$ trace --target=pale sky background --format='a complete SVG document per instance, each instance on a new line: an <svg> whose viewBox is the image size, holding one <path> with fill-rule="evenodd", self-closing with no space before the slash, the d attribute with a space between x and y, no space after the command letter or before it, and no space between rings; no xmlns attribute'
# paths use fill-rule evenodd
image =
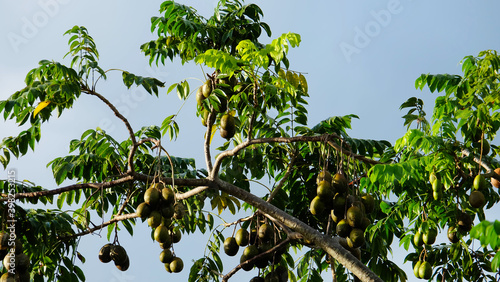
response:
<svg viewBox="0 0 500 282"><path fill-rule="evenodd" d="M359 1L261 1L253 1L263 9L265 22L269 24L273 33L272 38L262 38L265 43L285 32L299 33L302 37L301 47L289 51L290 69L305 72L309 87L309 126L334 115L356 114L361 118L353 122L352 138L386 139L392 143L405 132L400 105L410 97L417 96L426 102L426 111L430 117L435 94L415 90L414 81L422 73L442 73L461 74L460 59L487 49L500 49L500 23L497 16L500 6L499 1L413 1L409 0ZM203 79L201 68L193 64L180 65L179 60L157 68L149 68L147 59L139 50L140 45L154 38L150 31L150 17L157 16L161 1L80 1L70 0L12 1L0 0L0 100L5 99L16 91L24 87L24 76L42 59L69 62L62 58L68 50L68 37L62 34L74 25L84 25L93 37L100 53L100 66L104 69L119 68L141 75L154 76L170 85L187 78ZM128 251L131 261L130 270L121 273L111 264L100 263L97 258L99 248L107 242L106 237L86 236L82 238L80 251L87 259L87 263L80 265L85 272L88 281L155 281L160 277L174 281L186 281L193 260L202 257L208 235L187 237L175 246L176 253L184 260L185 268L181 274L167 274L158 258L160 247L149 239L149 227L145 224L138 224L133 239L124 230L120 235L120 242ZM64 113L60 119L53 119L42 127L43 136L34 153L30 153L22 160L13 160L9 167L17 169L19 180L29 179L48 188L56 188L50 171L44 167L50 160L67 154L69 141L79 137L86 129L102 127L119 140L127 136L124 127L105 106L92 97L81 96L72 110ZM159 125L166 116L177 112L182 104L174 93L166 97L166 88L161 91L160 99L149 97L144 90L136 89L127 90L121 82L121 73L116 72L99 84L97 90L113 102L131 122L134 129L153 124ZM181 130L178 142L165 143L170 154L181 157L196 157L198 167L203 167L202 154L203 127L195 114L194 96L182 109L178 118ZM211 1L178 1L195 7L203 16L210 17L217 2ZM12 123L1 123L0 138L15 134L21 130ZM254 270L248 273L241 272L232 279L244 282L258 273ZM394 261L402 261L406 252L396 250ZM201 84L195 79L190 79L192 90ZM226 274L235 264L225 264ZM408 272L409 281L415 281L413 274ZM1 171L0 178L6 178L6 171Z"/></svg>

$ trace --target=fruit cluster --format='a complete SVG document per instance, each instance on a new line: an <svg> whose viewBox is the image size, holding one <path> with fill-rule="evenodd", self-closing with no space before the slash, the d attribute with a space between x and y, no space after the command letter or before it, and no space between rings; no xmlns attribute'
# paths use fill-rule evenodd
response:
<svg viewBox="0 0 500 282"><path fill-rule="evenodd" d="M184 205L180 202L176 202L174 191L163 183L154 183L145 191L144 198L144 202L138 205L136 212L140 218L147 221L149 226L154 230L153 237L159 243L162 250L160 254L160 261L164 264L166 271L177 273L183 270L183 262L181 258L177 257L171 249L174 243L178 243L182 238L180 229L173 224L172 219L180 219L184 217L185 211Z"/></svg>
<svg viewBox="0 0 500 282"><path fill-rule="evenodd" d="M202 86L197 89L196 98L200 113L202 123L205 127L209 122L212 123L215 121L217 113L221 113L220 122L220 136L229 140L234 136L236 129L235 119L230 113L225 113L228 109L227 105L230 98L238 92L234 91L235 88L242 88L235 75L230 76L224 75L220 75L216 79L209 78ZM211 110L203 106L203 101L213 95L214 95L216 89L225 94L225 96L218 95L217 97L220 102L217 112L213 111L211 116L212 120L208 120Z"/></svg>
<svg viewBox="0 0 500 282"><path fill-rule="evenodd" d="M263 223L258 228L255 226L250 229L250 232L243 228L238 230L233 237L227 237L224 242L224 252L229 256L235 256L238 252L240 247L245 247L240 258L241 268L246 271L250 271L255 267L262 269L268 267L270 264L274 266L280 262L283 254L286 250L286 247L280 248L273 252L263 255L262 254L273 248L279 240L274 227L271 223ZM287 269L281 266L276 266L266 277L266 282L268 278L276 276L276 280L270 280L273 281L287 281L288 277ZM250 281L260 281L261 277L255 277ZM259 256L256 260L251 260L258 256Z"/></svg>
<svg viewBox="0 0 500 282"><path fill-rule="evenodd" d="M119 270L124 271L128 269L130 265L130 261L128 255L126 251L122 246L108 243L101 247L100 251L98 256L100 261L104 263L107 263L113 260L115 265Z"/></svg>
<svg viewBox="0 0 500 282"><path fill-rule="evenodd" d="M22 243L19 239L11 240L9 233L1 232L0 235L0 257L3 262L3 268L6 272L0 277L0 281L30 281L30 275L28 271L30 264L30 260L28 256L23 251Z"/></svg>
<svg viewBox="0 0 500 282"><path fill-rule="evenodd" d="M337 173L332 176L328 171L322 170L318 175L316 181L317 185L316 196L312 201L310 205L310 212L319 218L329 211L329 215L336 224L336 234L341 237L346 238L347 246L351 249L355 249L362 246L365 242L364 231L371 223L370 219L366 215L373 211L375 204L373 196L369 194L365 194L358 198L348 194L348 182L343 174Z"/></svg>

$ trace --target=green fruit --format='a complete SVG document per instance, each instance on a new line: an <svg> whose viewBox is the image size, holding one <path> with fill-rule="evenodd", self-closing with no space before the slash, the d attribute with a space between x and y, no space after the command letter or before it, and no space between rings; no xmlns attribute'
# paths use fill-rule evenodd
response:
<svg viewBox="0 0 500 282"><path fill-rule="evenodd" d="M437 201L441 200L443 195L443 194L442 190L438 191L433 191L433 199Z"/></svg>
<svg viewBox="0 0 500 282"><path fill-rule="evenodd" d="M202 87L199 87L196 94L196 100L198 105L201 106L201 105L203 101L206 97L203 94L203 92Z"/></svg>
<svg viewBox="0 0 500 282"><path fill-rule="evenodd" d="M144 202L148 204L150 206L154 208L155 207L158 205L160 198L160 194L159 190L154 187L152 187L147 189L144 195Z"/></svg>
<svg viewBox="0 0 500 282"><path fill-rule="evenodd" d="M168 187L166 187L162 189L162 198L164 199L164 203L167 205L173 205L175 201L175 195L174 191L170 188Z"/></svg>
<svg viewBox="0 0 500 282"><path fill-rule="evenodd" d="M245 229L240 229L236 232L235 237L236 243L240 246L247 246L249 242L249 232Z"/></svg>
<svg viewBox="0 0 500 282"><path fill-rule="evenodd" d="M429 262L425 261L423 262L422 262L419 268L419 274L420 278L425 279L430 279L432 275L432 267Z"/></svg>
<svg viewBox="0 0 500 282"><path fill-rule="evenodd" d="M119 263L115 261L115 266L121 271L125 271L129 268L130 264L130 262L128 257L128 255L124 261Z"/></svg>
<svg viewBox="0 0 500 282"><path fill-rule="evenodd" d="M422 262L420 261L418 261L415 265L413 269L413 270L415 277L421 279L420 275L419 270L420 267Z"/></svg>
<svg viewBox="0 0 500 282"><path fill-rule="evenodd" d="M363 217L361 225L359 228L363 230L363 231L366 230L367 227L371 224L371 220L367 217L365 217L367 216Z"/></svg>
<svg viewBox="0 0 500 282"><path fill-rule="evenodd" d="M332 184L333 182L333 186L337 192L341 193L345 193L347 191L348 187L348 182L344 175L339 173L336 173L333 177Z"/></svg>
<svg viewBox="0 0 500 282"><path fill-rule="evenodd" d="M159 211L152 211L148 219L148 224L151 228L155 228L159 226L160 225L162 221L162 217Z"/></svg>
<svg viewBox="0 0 500 282"><path fill-rule="evenodd" d="M435 242L437 235L437 229L435 228L430 228L425 232L423 233L422 238L423 243L427 245L431 245Z"/></svg>
<svg viewBox="0 0 500 282"><path fill-rule="evenodd" d="M156 227L154 234L154 238L157 242L161 243L165 243L168 242L169 238L169 231L167 227L163 225L158 225L160 226Z"/></svg>
<svg viewBox="0 0 500 282"><path fill-rule="evenodd" d="M374 197L370 194L366 194L361 197L361 201L365 207L365 212L367 213L371 213L374 209L375 205L375 201Z"/></svg>
<svg viewBox="0 0 500 282"><path fill-rule="evenodd" d="M257 276L255 277L254 277L249 281L252 282L265 282L265 279L261 277Z"/></svg>
<svg viewBox="0 0 500 282"><path fill-rule="evenodd" d="M273 227L270 225L266 223L266 224L261 225L258 231L258 237L264 242L271 240L274 233L273 231Z"/></svg>
<svg viewBox="0 0 500 282"><path fill-rule="evenodd" d="M146 203L144 202L140 204L139 204L136 210L137 215L142 219L144 220L150 216L151 210L150 206Z"/></svg>
<svg viewBox="0 0 500 282"><path fill-rule="evenodd" d="M348 245L350 241L353 244L349 246L352 248L357 248L361 246L365 243L364 232L363 230L357 228L353 228L350 233L348 239L349 237L348 243Z"/></svg>
<svg viewBox="0 0 500 282"><path fill-rule="evenodd" d="M458 231L454 226L450 226L448 229L447 234L447 236L449 240L451 243L455 243L459 242L460 238Z"/></svg>
<svg viewBox="0 0 500 282"><path fill-rule="evenodd" d="M125 250L122 246L118 245L113 245L110 250L110 255L111 259L115 262L115 265L125 263L125 262L128 258L128 256Z"/></svg>
<svg viewBox="0 0 500 282"><path fill-rule="evenodd" d="M311 201L310 208L310 212L314 215L318 216L322 215L325 211L326 208L325 205L319 196L317 196Z"/></svg>
<svg viewBox="0 0 500 282"><path fill-rule="evenodd" d="M357 206L352 206L347 210L346 214L346 218L348 223L351 227L357 227L361 226L362 222L363 216L362 210Z"/></svg>
<svg viewBox="0 0 500 282"><path fill-rule="evenodd" d="M178 273L182 271L184 266L183 263L182 259L178 257L174 257L170 263L169 262L169 267L172 272L174 273Z"/></svg>
<svg viewBox="0 0 500 282"><path fill-rule="evenodd" d="M170 268L170 263L165 263L164 266L166 271L170 273L172 273L171 269Z"/></svg>
<svg viewBox="0 0 500 282"><path fill-rule="evenodd" d="M201 87L202 89L202 93L205 98L208 98L212 92L212 82L209 78Z"/></svg>
<svg viewBox="0 0 500 282"><path fill-rule="evenodd" d="M339 193L336 193L333 199L333 208L337 214L339 214L343 215L345 211L346 199L346 198Z"/></svg>
<svg viewBox="0 0 500 282"><path fill-rule="evenodd" d="M247 256L248 258L252 258L257 255L258 255L259 252L257 247L254 245L249 245L244 249L243 254Z"/></svg>
<svg viewBox="0 0 500 282"><path fill-rule="evenodd" d="M487 189L487 183L483 175L477 175L474 179L473 184L473 188L476 190L482 190Z"/></svg>
<svg viewBox="0 0 500 282"><path fill-rule="evenodd" d="M332 186L331 183L325 180L322 180L317 186L317 196L325 200L330 200L334 195L334 191Z"/></svg>
<svg viewBox="0 0 500 282"><path fill-rule="evenodd" d="M159 258L162 263L169 263L173 260L173 256L172 252L168 249L164 249L160 254Z"/></svg>
<svg viewBox="0 0 500 282"><path fill-rule="evenodd" d="M235 119L232 115L228 114L224 114L221 118L220 123L221 128L227 130L235 127Z"/></svg>
<svg viewBox="0 0 500 282"><path fill-rule="evenodd" d="M176 219L182 219L184 217L185 211L185 206L180 202L176 202L174 205L174 213L173 217Z"/></svg>
<svg viewBox="0 0 500 282"><path fill-rule="evenodd" d="M415 233L413 238L413 242L415 246L420 247L424 244L422 232L421 234L420 230Z"/></svg>
<svg viewBox="0 0 500 282"><path fill-rule="evenodd" d="M326 181L330 183L332 182L332 178L331 174L327 171L326 170L322 170L318 175L316 180L316 184L319 184L322 180Z"/></svg>
<svg viewBox="0 0 500 282"><path fill-rule="evenodd" d="M175 212L174 206L171 204L167 205L163 205L161 209L160 208L160 212L164 219L170 219L174 216Z"/></svg>
<svg viewBox="0 0 500 282"><path fill-rule="evenodd" d="M437 179L435 180L433 181L435 182L431 182L432 186L432 190L437 192L441 191L441 193L443 189L443 185L441 181L442 180Z"/></svg>
<svg viewBox="0 0 500 282"><path fill-rule="evenodd" d="M351 227L347 222L347 220L343 219L341 220L340 220L336 227L336 232L338 236L345 238L350 234L352 228Z"/></svg>
<svg viewBox="0 0 500 282"><path fill-rule="evenodd" d="M256 238L257 240L258 234L257 236L258 232L257 229L253 228L252 228L249 235L249 244L255 244L256 242Z"/></svg>
<svg viewBox="0 0 500 282"><path fill-rule="evenodd" d="M236 242L235 238L233 237L229 237L225 239L224 244L224 252L229 256L235 256L237 253L239 249L239 245Z"/></svg>
<svg viewBox="0 0 500 282"><path fill-rule="evenodd" d="M180 242L181 238L182 238L182 234L180 230L180 229L177 228L177 229L170 231L170 232L172 239L173 243L177 243Z"/></svg>
<svg viewBox="0 0 500 282"><path fill-rule="evenodd" d="M484 194L480 191L476 190L477 191L472 191L469 197L469 201L470 205L474 208L481 208L485 205L486 201Z"/></svg>
<svg viewBox="0 0 500 282"><path fill-rule="evenodd" d="M110 262L112 260L110 254L111 247L114 245L107 243L109 244L106 244L100 249L98 257L101 262L106 263Z"/></svg>
<svg viewBox="0 0 500 282"><path fill-rule="evenodd" d="M437 178L437 174L436 176L435 172L431 172L429 176L429 182L432 184Z"/></svg>
<svg viewBox="0 0 500 282"><path fill-rule="evenodd" d="M246 271L249 271L253 269L254 265L254 263L244 263L248 260L252 258L244 254L240 257L240 264L242 264L242 266L241 268Z"/></svg>

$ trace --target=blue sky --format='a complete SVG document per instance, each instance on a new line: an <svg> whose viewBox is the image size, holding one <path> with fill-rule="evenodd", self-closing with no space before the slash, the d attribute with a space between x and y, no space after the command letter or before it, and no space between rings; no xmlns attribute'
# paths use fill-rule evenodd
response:
<svg viewBox="0 0 500 282"><path fill-rule="evenodd" d="M461 74L460 60L466 55L477 55L480 50L500 49L499 23L496 14L500 9L500 1L414 1L408 0L360 1L290 1L254 1L264 10L264 19L271 27L274 38L286 32L296 32L302 35L301 47L290 50L289 56L291 69L304 72L309 83L309 126L334 115L356 114L361 118L354 121L351 136L359 138L385 139L393 143L405 132L399 106L410 97L416 96L425 100L427 114L431 115L435 94L415 90L414 81L422 73L444 73ZM192 89L200 85L203 74L199 66L192 64L181 66L177 60L159 68L149 68L147 59L140 53L139 45L155 37L150 33L150 17L157 15L161 1L107 1L42 0L38 1L0 1L0 101L22 88L25 74L42 59L62 60L68 49L67 40L62 34L74 25L85 25L94 38L101 56L100 64L103 69L119 68L141 75L155 76L169 85L188 78ZM86 129L100 126L119 139L126 137L126 131L109 110L89 97L82 96L72 110L53 120L41 129L44 134L35 154L31 153L25 158L11 163L11 167L17 169L19 179L30 179L39 184L56 187L45 165L54 158L66 154L69 141L79 137ZM83 266L89 281L134 281L157 277L166 273L158 259L159 247L148 240L148 230L143 223L132 240L125 232L120 241L129 251L132 262L129 272L121 273L112 266L97 261L98 248L106 243L105 237L89 236L82 238L82 252L88 259ZM121 84L121 73L109 74L108 81L101 82L97 89L118 107L131 122L136 130L145 125L160 124L164 117L177 112L182 104L174 94L166 97L166 88L157 100L136 89L128 90ZM202 165L202 150L203 128L195 113L194 97L181 110L178 119L181 129L178 142L166 144L171 155L197 158L198 166ZM186 262L186 270L174 278L184 282L191 260L202 256L206 237L183 238L176 251ZM195 7L204 16L210 16L216 4L215 0L205 1L178 1ZM1 124L0 138L15 134L21 130L10 122ZM414 276L409 272L410 282Z"/></svg>

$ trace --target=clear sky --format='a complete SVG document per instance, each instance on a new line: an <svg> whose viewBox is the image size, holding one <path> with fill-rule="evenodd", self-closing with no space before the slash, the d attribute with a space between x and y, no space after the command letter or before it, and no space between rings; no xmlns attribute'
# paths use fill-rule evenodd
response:
<svg viewBox="0 0 500 282"><path fill-rule="evenodd" d="M254 1L264 10L264 19L271 27L274 38L286 32L296 32L302 35L301 47L291 50L289 56L291 69L306 73L309 86L309 126L334 115L356 114L361 118L354 121L350 135L357 138L386 139L392 143L405 132L399 106L410 97L417 96L425 100L427 114L431 115L435 94L415 90L414 81L422 73L444 73L461 74L460 60L466 55L477 55L480 50L500 49L500 25L497 14L500 9L500 1L420 1L402 0L366 1L261 1ZM103 69L119 68L141 75L155 76L169 85L188 78L192 89L200 85L203 74L199 67L193 64L181 66L178 61L156 68L149 68L148 61L139 50L139 46L153 38L150 29L150 17L158 15L160 1L83 1L67 0L11 1L1 0L0 8L0 101L24 86L24 75L42 59L62 61L67 49L68 37L63 37L63 33L74 25L85 25L94 38L101 56L100 64ZM71 110L42 127L43 136L35 154L30 153L25 159L11 161L11 167L18 170L19 180L28 179L51 188L56 186L45 166L53 158L67 154L69 140L79 138L84 130L100 126L119 139L126 136L126 131L109 110L90 97L83 96ZM150 279L166 274L158 259L159 247L148 239L149 231L145 224L139 224L134 238L122 231L120 242L128 249L131 259L131 268L122 274L110 264L103 264L97 261L98 249L107 242L105 237L87 236L83 238L81 251L88 261L82 266L89 281L136 281ZM148 97L144 91L133 89L128 91L121 83L121 73L117 72L96 88L119 108L136 130L143 126L161 123L164 117L177 112L181 105L176 95L166 96L166 88L161 94L161 99ZM203 128L195 113L194 97L182 108L178 120L181 130L178 142L165 145L171 154L182 157L195 157L201 167ZM184 238L175 249L186 265L184 272L175 276L175 281L185 281L191 265L190 260L201 257L207 237L198 236L193 238ZM209 18L217 1L178 1L193 6L203 15ZM0 138L15 134L21 130L11 123L0 124ZM400 261L404 253L396 251ZM6 178L6 173L1 171L0 178ZM408 272L409 281L415 278ZM228 263L225 273L232 267Z"/></svg>

